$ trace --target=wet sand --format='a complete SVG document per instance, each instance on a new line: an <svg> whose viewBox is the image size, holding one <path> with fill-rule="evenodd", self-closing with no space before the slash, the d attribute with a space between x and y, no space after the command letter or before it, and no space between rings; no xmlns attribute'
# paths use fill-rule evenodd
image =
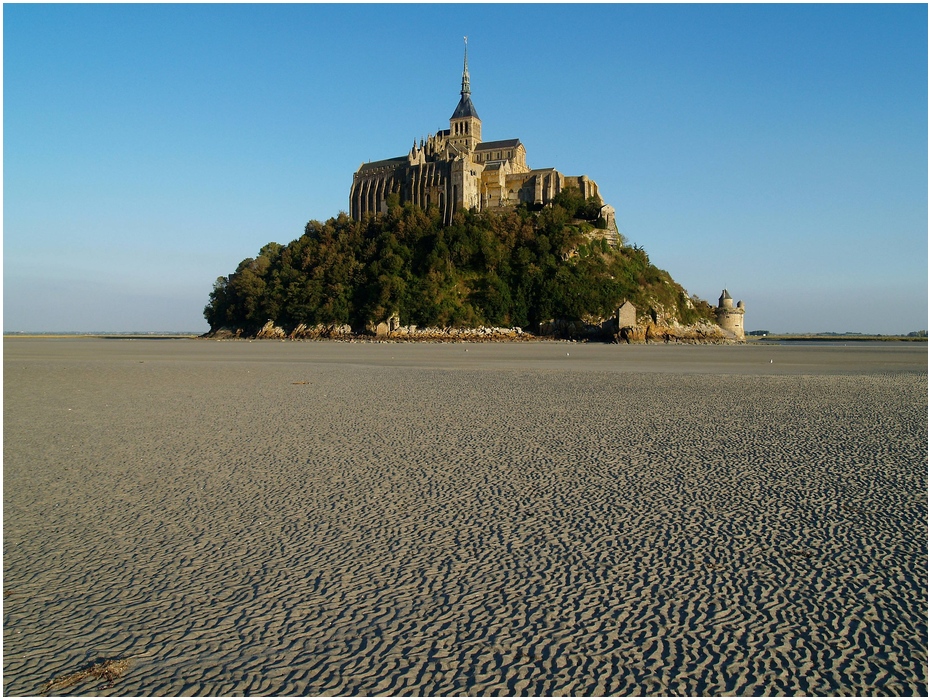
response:
<svg viewBox="0 0 931 700"><path fill-rule="evenodd" d="M135 656L111 689L89 680L64 691L88 695L422 695L793 694L924 695L927 689L928 397L926 345L788 346L612 346L563 343L497 344L361 344L314 342L5 338L4 343L4 693L38 695L44 683L104 657Z"/></svg>

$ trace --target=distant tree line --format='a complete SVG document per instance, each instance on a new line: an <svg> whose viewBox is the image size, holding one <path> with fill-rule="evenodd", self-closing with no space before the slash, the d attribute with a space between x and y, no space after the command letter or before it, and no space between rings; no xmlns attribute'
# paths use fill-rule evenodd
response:
<svg viewBox="0 0 931 700"><path fill-rule="evenodd" d="M343 213L323 223L310 220L302 236L286 245L267 243L254 258L245 258L231 275L217 278L203 314L213 331L226 326L253 333L270 320L287 329L303 324L350 324L355 330L398 314L401 324L438 327L517 326L533 329L539 322L557 318L585 322L610 316L626 298L643 313L659 306L685 324L714 317L709 304L687 294L666 272L653 266L644 249L622 243L615 247L586 235L600 224L601 201L596 198L583 199L576 189L566 188L547 206L535 211L525 206L508 213L458 211L451 225L444 226L436 208L425 211L413 205L400 206L396 197L389 199L387 213L356 222Z"/></svg>

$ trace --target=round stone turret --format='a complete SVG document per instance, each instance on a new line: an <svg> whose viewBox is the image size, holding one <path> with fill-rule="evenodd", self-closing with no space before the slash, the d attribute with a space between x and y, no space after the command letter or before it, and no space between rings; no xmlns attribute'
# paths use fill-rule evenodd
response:
<svg viewBox="0 0 931 700"><path fill-rule="evenodd" d="M733 299L725 288L719 299L718 307L715 311L718 325L723 329L733 334L739 340L745 340L744 323L745 306L743 301L739 301L735 309Z"/></svg>

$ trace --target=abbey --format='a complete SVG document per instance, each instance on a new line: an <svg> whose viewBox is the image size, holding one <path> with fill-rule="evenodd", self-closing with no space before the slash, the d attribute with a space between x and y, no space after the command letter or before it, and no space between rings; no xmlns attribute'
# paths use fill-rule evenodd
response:
<svg viewBox="0 0 931 700"><path fill-rule="evenodd" d="M471 98L466 45L460 99L449 121L449 127L414 144L407 155L363 164L354 175L350 195L350 215L359 221L368 213L386 213L388 195L397 194L401 204L412 203L426 209L432 206L438 207L446 224L451 223L453 215L460 208L477 211L514 209L518 204L547 205L564 187L576 187L584 197L600 196L596 183L585 176L565 176L554 168L532 169L527 165L526 150L518 138L483 142L481 121ZM609 206L603 206L601 214L608 230L615 231L614 210Z"/></svg>

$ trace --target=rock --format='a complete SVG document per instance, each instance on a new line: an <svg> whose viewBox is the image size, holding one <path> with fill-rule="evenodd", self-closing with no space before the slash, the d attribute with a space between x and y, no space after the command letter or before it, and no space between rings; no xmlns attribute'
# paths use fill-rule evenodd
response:
<svg viewBox="0 0 931 700"><path fill-rule="evenodd" d="M226 327L222 327L215 331L209 332L202 337L219 340L226 340L236 338L241 335L241 330L235 331L233 329Z"/></svg>
<svg viewBox="0 0 931 700"><path fill-rule="evenodd" d="M258 339L283 339L287 337L287 335L283 329L277 326L275 326L273 321L269 320L255 336Z"/></svg>

